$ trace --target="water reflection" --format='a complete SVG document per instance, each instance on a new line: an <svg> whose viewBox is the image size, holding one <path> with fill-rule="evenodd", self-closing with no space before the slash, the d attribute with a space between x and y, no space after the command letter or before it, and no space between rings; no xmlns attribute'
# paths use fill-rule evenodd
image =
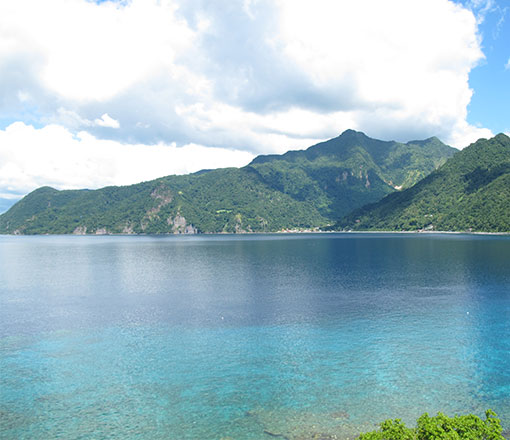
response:
<svg viewBox="0 0 510 440"><path fill-rule="evenodd" d="M479 412L491 406L510 424L510 241L507 237L336 234L324 236L164 237L0 237L0 369L0 422L16 437L30 429L54 435L65 424L69 438L97 426L102 437L113 434L127 438L146 433L146 438L207 438L225 436L259 439L264 429L287 433L290 439L311 434L318 423L325 432L354 432L366 423L397 416L411 421L424 411Z"/></svg>

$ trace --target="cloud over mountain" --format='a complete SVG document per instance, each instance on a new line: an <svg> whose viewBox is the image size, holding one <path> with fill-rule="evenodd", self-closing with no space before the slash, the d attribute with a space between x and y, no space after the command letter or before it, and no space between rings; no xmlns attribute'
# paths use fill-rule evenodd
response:
<svg viewBox="0 0 510 440"><path fill-rule="evenodd" d="M472 95L468 82L469 71L483 59L475 15L469 10L448 0L360 0L356 2L329 0L308 1L300 0L220 0L212 3L204 0L141 0L96 2L84 0L15 0L0 4L0 117L4 128L17 120L38 127L58 126L75 136L81 131L97 141L110 140L102 148L118 148L122 145L195 145L256 153L281 152L334 136L348 127L362 130L375 137L405 141L434 135L461 148L480 137L491 136L490 131L467 124L467 108ZM169 165L166 175L177 171ZM34 130L42 137L45 130ZM23 168L23 162L11 164Z"/></svg>

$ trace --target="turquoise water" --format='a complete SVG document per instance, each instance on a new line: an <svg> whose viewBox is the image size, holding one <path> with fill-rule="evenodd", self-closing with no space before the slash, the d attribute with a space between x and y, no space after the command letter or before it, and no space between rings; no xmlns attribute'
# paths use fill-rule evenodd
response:
<svg viewBox="0 0 510 440"><path fill-rule="evenodd" d="M291 439L309 439L319 435L349 439L388 417L399 417L410 423L423 412L478 413L492 407L500 416L506 429L510 428L510 237L466 235L328 234L171 237L0 237L0 438L131 439L271 439L269 432Z"/></svg>

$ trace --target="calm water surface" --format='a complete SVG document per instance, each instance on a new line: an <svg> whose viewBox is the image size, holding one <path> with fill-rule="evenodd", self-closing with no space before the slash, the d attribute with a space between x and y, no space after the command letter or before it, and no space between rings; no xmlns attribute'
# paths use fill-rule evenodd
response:
<svg viewBox="0 0 510 440"><path fill-rule="evenodd" d="M490 407L499 414L506 429L510 428L510 237L458 235L329 234L171 237L0 237L0 439L64 438L69 439L115 438L124 439L272 439L268 432L294 439L308 439L319 433L351 437L388 417L399 417L410 423L423 412L478 413Z"/></svg>

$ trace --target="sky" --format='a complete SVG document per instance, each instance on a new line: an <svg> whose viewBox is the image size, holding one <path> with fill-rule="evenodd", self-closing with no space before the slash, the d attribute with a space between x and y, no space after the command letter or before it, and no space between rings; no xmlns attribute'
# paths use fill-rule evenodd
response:
<svg viewBox="0 0 510 440"><path fill-rule="evenodd" d="M459 149L479 139L510 131L510 0L253 0L3 0L0 4L0 213L28 192L46 184L58 189L92 188L130 184L172 174L182 174L205 169L244 165L257 155L304 148L353 128L375 138L405 142L434 136Z"/></svg>

